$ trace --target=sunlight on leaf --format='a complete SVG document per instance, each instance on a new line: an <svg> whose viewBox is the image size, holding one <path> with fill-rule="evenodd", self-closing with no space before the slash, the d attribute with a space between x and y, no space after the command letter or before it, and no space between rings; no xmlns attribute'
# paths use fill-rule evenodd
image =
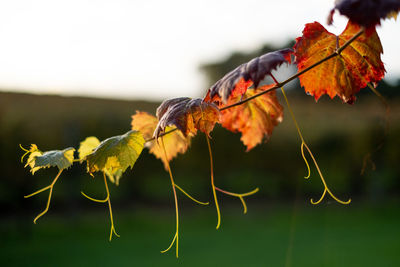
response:
<svg viewBox="0 0 400 267"><path fill-rule="evenodd" d="M190 146L190 136L186 137L179 131L173 131L163 136L163 141L167 154L166 158L163 151L160 147L155 140L147 141L145 145L154 156L162 161L164 165L165 170L169 170L168 169L167 163L177 156L179 153L184 154ZM132 130L136 130L141 132L146 140L150 140L151 139L156 128L158 123L158 119L154 116L148 113L144 112L136 111L136 115L132 115ZM165 133L171 131L173 128L168 125L165 129Z"/></svg>
<svg viewBox="0 0 400 267"><path fill-rule="evenodd" d="M48 212L50 206L51 198L54 186L61 174L63 170L69 168L73 164L74 160L74 156L75 148L67 148L63 150L57 150L47 151L43 153L39 150L35 144L32 144L29 150L25 149L20 145L21 149L25 152L21 159L23 162L24 157L29 154L25 167L29 166L31 168L32 176L38 170L42 168L54 167L58 167L59 171L54 179L51 184L31 194L24 196L24 198L29 198L47 190L49 190L48 198L45 210L35 217L34 223L42 216Z"/></svg>
<svg viewBox="0 0 400 267"><path fill-rule="evenodd" d="M301 86L304 86L306 92L314 96L317 101L324 94L328 94L332 99L337 95L345 102L351 104L356 100L355 94L359 92L362 88L366 87L368 82L378 82L384 77L385 71L381 58L383 51L380 40L375 30L370 35L362 34L337 56L326 61L303 74L299 77ZM360 31L360 27L349 22L345 30L338 36L329 32L318 22L306 24L303 32L303 36L296 39L296 43L294 47L296 60L299 73L325 57L333 53L342 45Z"/></svg>
<svg viewBox="0 0 400 267"><path fill-rule="evenodd" d="M43 152L40 151L35 144L32 144L29 150L25 149L21 146L21 147L26 153L22 156L21 161L28 153L29 155L25 167L29 166L33 175L37 170L44 168L56 167L60 170L67 169L73 164L74 160L74 154L75 148L67 148L63 150L54 150Z"/></svg>
<svg viewBox="0 0 400 267"><path fill-rule="evenodd" d="M193 99L185 97L177 98L164 101L157 109L157 117L159 120L157 127L154 133L154 137L157 139L162 132L165 132L167 126L174 125L182 132L184 136L195 135L198 129L199 130L209 135L218 121L220 115L218 107L212 103L205 102L201 99Z"/></svg>
<svg viewBox="0 0 400 267"><path fill-rule="evenodd" d="M221 125L225 128L233 132L242 132L241 142L247 147L247 152L263 141L263 139L267 140L272 133L275 126L277 126L283 119L283 109L277 99L275 91L271 91L253 100L229 109L221 111ZM275 85L267 85L254 89L248 89L244 96L230 97L226 105L229 105L238 102L241 98L245 99L273 87ZM221 108L225 106L220 101L219 103Z"/></svg>
<svg viewBox="0 0 400 267"><path fill-rule="evenodd" d="M85 160L86 156L92 153L94 150L100 143L99 139L97 137L91 136L92 137L87 137L85 140L80 143L80 146L78 150L79 156L79 160L81 161Z"/></svg>
<svg viewBox="0 0 400 267"><path fill-rule="evenodd" d="M129 167L132 168L143 149L145 140L140 132L136 131L131 131L119 136L115 136L102 141L92 153L86 156L87 166L87 171L91 174L97 171L103 171L109 176L113 176L111 181L117 182L122 173Z"/></svg>

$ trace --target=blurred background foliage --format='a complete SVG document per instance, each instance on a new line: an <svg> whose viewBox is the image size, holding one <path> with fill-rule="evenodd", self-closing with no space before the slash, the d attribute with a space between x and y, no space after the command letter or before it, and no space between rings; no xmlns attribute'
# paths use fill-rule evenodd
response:
<svg viewBox="0 0 400 267"><path fill-rule="evenodd" d="M342 200L353 199L351 206L340 206L327 197L319 207L309 205L309 198L318 198L324 189L313 167L310 180L303 180L306 169L300 154L300 141L283 101L281 103L285 109L284 120L275 130L269 141L246 153L239 134L232 133L218 126L212 133L216 183L219 187L236 192L247 192L259 186L260 191L249 199L249 214L243 217L239 200L220 195L222 210L222 233L214 233L215 208L197 208L181 195L179 201L182 207L182 263L189 266L220 265L219 260L231 266L258 266L263 263L287 264L296 260L295 266L344 266L339 256L347 257L358 266L375 266L375 258L364 257L360 250L368 251L382 244L376 253L395 266L400 262L396 252L400 248L398 240L400 172L400 104L400 79L395 83L381 82L377 88L386 98L390 106L390 114L386 116L384 104L368 89L362 89L354 106L344 104L338 99L331 100L325 96L316 104L313 98L306 95L297 82L292 82L288 89L288 96L305 138L317 159L331 189ZM22 153L18 143L26 147L35 142L42 151L75 147L88 136L97 136L100 140L124 133L130 129L131 116L139 109L154 114L159 103L136 101L38 95L1 92L0 97L0 156L1 168L0 193L2 254L11 265L29 265L54 266L54 261L63 257L61 252L53 254L55 247L63 251L65 245L73 257L56 265L103 265L137 263L142 266L164 266L177 264L172 255L158 255L158 251L168 244L173 228L173 202L168 174L164 170L161 162L144 150L134 167L123 175L119 187L111 186L111 198L114 209L117 231L123 236L108 246L107 238L109 222L106 207L91 202L82 197L80 191L100 198L105 195L103 180L86 175L86 165L77 163L69 170L64 172L55 187L49 213L38 220L38 225L33 225L32 220L45 206L47 192L28 200L22 197L49 184L58 171L54 168L38 171L33 177L20 161ZM179 156L170 163L177 183L200 200L211 199L208 152L205 138L199 133L185 155ZM204 72L210 85L230 70L254 57L279 48L266 44L260 50L249 53L236 52L224 60L203 65L199 68ZM306 257L310 252L305 247L317 250L313 263ZM364 157L369 153L373 153L362 176ZM25 261L17 257L17 248L28 257ZM82 249L95 258L83 259ZM385 133L385 119L390 119L389 130ZM106 257L107 251L116 257L112 260ZM322 247L317 244L331 240ZM200 258L200 252L210 256ZM45 262L39 255L49 257ZM382 149L374 151L383 142ZM95 251L105 252L99 256Z"/></svg>

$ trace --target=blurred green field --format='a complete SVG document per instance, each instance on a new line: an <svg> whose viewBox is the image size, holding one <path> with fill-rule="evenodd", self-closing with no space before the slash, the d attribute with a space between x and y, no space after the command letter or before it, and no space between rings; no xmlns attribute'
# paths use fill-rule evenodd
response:
<svg viewBox="0 0 400 267"><path fill-rule="evenodd" d="M384 134L385 111L379 99L370 95L362 95L354 106L350 106L323 98L316 104L312 98L297 95L289 91L288 95L304 135L315 155L330 187L337 196L345 201L350 196L354 201L348 206L339 205L328 197L318 206L311 206L309 198L318 198L324 189L314 167L311 171L311 180L303 180L306 169L300 154L300 145L298 136L286 108L284 122L276 128L269 141L246 153L238 134L231 133L218 126L212 134L216 182L219 187L231 191L247 192L259 186L260 191L248 200L249 214L243 216L239 200L221 195L222 229L215 231L216 216L214 207L196 207L180 195L180 258L176 261L174 250L165 255L158 252L168 246L173 236L175 219L169 178L160 161L145 150L133 168L124 174L119 187L110 184L111 195L117 232L122 236L108 243L109 221L107 207L82 198L81 191L99 198L104 197L104 185L101 179L92 179L86 172L84 165L78 163L62 175L55 187L49 212L34 225L32 220L45 206L47 192L26 200L22 197L49 184L58 171L54 168L38 171L33 177L19 160L23 153L18 144L26 146L34 142L43 150L60 149L71 146L77 147L86 136L95 135L102 139L125 132L130 129L130 117L138 109L154 113L157 103L138 101L128 101L4 93L0 93L0 160L2 173L0 181L0 254L3 266L334 266L400 266L400 166L398 162L400 155L400 102L398 98L388 100L391 107L389 132ZM187 152L171 162L176 183L194 196L201 200L211 199L208 153L204 137L198 135ZM373 153L364 175L360 175L365 155L373 151L383 141L383 147ZM294 212L292 203L296 196L299 201Z"/></svg>
<svg viewBox="0 0 400 267"><path fill-rule="evenodd" d="M116 229L122 237L108 241L109 222L106 210L99 207L97 211L77 216L50 213L43 218L33 227L31 220L22 226L20 221L6 220L1 221L1 256L4 266L311 266L400 266L400 227L399 200L392 201L387 205L356 202L348 206L342 206L335 203L312 206L302 200L294 205L288 204L260 205L250 200L248 215L242 215L239 202L222 206L222 227L219 231L215 230L216 217L214 208L196 208L182 207L181 212L180 245L180 258L176 260L174 248L167 255L158 252L168 246L174 232L174 209L153 209L149 207L138 207L121 211L115 208ZM18 227L26 228L23 232Z"/></svg>

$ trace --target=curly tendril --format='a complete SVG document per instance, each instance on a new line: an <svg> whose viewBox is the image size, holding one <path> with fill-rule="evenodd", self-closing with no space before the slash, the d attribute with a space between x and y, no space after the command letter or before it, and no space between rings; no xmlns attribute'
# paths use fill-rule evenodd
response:
<svg viewBox="0 0 400 267"><path fill-rule="evenodd" d="M31 197L47 190L49 190L49 194L45 210L35 217L34 221L33 221L36 225L36 221L42 216L47 213L48 210L50 205L53 188L58 179L62 172L62 170L60 170L56 176L51 184L31 194L24 196L24 198L29 198ZM25 155L32 151L29 151L24 154ZM22 146L21 147L22 149Z"/></svg>
<svg viewBox="0 0 400 267"><path fill-rule="evenodd" d="M98 199L90 197L83 192L81 190L81 194L88 199L94 202L101 203L108 203L108 205L110 217L111 226L110 231L109 241L113 240L112 239L113 234L118 237L120 237L120 235L116 232L113 219L112 209L111 205L109 189L108 187L107 180L105 172L103 172L103 176L107 195L105 199Z"/></svg>
<svg viewBox="0 0 400 267"><path fill-rule="evenodd" d="M179 212L178 203L177 199L176 188L182 192L183 194L196 203L200 204L201 205L207 205L210 203L208 202L202 202L196 199L190 195L175 183L173 177L172 173L168 159L167 153L165 148L164 141L162 136L160 136L161 142L161 146L164 154L165 160L170 178L172 188L174 196L175 205L176 221L176 229L175 234L168 248L164 250L161 251L161 253L164 253L170 250L175 243L176 245L176 256L178 259L179 255ZM156 144L160 145L158 142Z"/></svg>
<svg viewBox="0 0 400 267"><path fill-rule="evenodd" d="M205 134L207 142L209 152L210 162L211 182L212 189L217 213L217 224L216 229L218 230L220 226L221 222L221 216L216 191L232 196L237 197L241 200L243 207L244 211L243 212L245 215L247 212L247 206L244 197L252 195L258 192L260 188L257 188L249 192L238 194L240 193L235 193L223 190L215 186L214 181L213 163L213 159L211 147L209 138L207 134Z"/></svg>
<svg viewBox="0 0 400 267"><path fill-rule="evenodd" d="M347 200L348 201L343 201L337 198L331 191L327 185L327 184L324 178L317 162L312 152L306 143L303 137L299 126L290 105L288 99L286 95L283 87L281 87L281 90L285 100L292 119L294 123L299 136L301 140L301 154L307 168L307 174L304 179L308 179L310 176L310 167L308 162L304 153L304 147L305 147L309 155L312 159L315 166L317 170L321 180L324 186L324 190L321 196L317 202L312 199L309 201L314 205L321 203L327 193L336 201L341 204L349 204L351 201L351 199ZM275 79L274 77L275 83L279 84Z"/></svg>

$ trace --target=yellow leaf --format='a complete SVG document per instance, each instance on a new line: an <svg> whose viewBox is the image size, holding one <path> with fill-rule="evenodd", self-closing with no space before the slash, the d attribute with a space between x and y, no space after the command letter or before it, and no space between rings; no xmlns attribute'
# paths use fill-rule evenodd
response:
<svg viewBox="0 0 400 267"><path fill-rule="evenodd" d="M91 137L87 137L85 140L80 143L80 146L78 150L79 156L79 160L81 161L85 160L86 156L92 153L95 148L100 144L100 142L97 137L92 136Z"/></svg>

